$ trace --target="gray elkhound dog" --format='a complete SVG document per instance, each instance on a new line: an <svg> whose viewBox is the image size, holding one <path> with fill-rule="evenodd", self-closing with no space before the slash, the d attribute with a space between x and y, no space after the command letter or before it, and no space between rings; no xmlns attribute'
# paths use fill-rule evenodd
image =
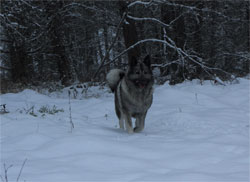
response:
<svg viewBox="0 0 250 182"><path fill-rule="evenodd" d="M134 56L129 62L128 70L125 72L119 69L114 69L109 72L106 77L108 84L111 89L115 94L115 108L118 119L119 117L119 122L120 128L124 129L124 120L125 122L126 129L128 133L139 132L143 130L144 128L146 114L152 103L153 97L153 87L154 80L152 72L151 65L150 56L148 55L142 61L138 61ZM135 128L133 130L131 117L136 118L135 124Z"/></svg>

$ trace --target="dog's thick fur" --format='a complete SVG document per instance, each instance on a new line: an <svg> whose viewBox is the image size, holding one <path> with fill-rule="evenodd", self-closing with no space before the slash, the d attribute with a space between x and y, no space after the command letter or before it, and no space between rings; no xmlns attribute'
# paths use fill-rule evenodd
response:
<svg viewBox="0 0 250 182"><path fill-rule="evenodd" d="M145 119L147 112L151 105L153 100L153 87L154 80L152 72L150 60L150 56L148 54L143 61L139 61L134 57L130 60L128 68L126 72L122 70L118 69L114 69L109 72L106 77L108 84L111 89L115 94L115 108L118 119L119 117L119 122L120 128L124 129L124 120L125 122L126 129L128 133L139 132L143 130L145 123ZM132 117L136 119L135 123L135 127L133 130L132 121Z"/></svg>

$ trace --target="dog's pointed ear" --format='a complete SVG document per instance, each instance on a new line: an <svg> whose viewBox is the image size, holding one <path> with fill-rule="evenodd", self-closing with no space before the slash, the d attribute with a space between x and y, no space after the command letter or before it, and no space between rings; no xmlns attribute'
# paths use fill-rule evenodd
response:
<svg viewBox="0 0 250 182"><path fill-rule="evenodd" d="M150 67L151 63L151 60L150 55L147 55L144 59L143 63L149 67Z"/></svg>
<svg viewBox="0 0 250 182"><path fill-rule="evenodd" d="M133 55L129 61L129 66L133 67L134 66L138 63L138 61L136 57L134 56Z"/></svg>

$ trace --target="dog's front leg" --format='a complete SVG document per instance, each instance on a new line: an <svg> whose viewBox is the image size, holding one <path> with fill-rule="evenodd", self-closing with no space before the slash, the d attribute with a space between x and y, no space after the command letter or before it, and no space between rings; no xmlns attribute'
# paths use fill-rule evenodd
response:
<svg viewBox="0 0 250 182"><path fill-rule="evenodd" d="M139 132L143 130L145 125L145 121L146 113L148 112L145 113L141 115L136 118L136 123L135 121L136 127L134 128L134 132Z"/></svg>
<svg viewBox="0 0 250 182"><path fill-rule="evenodd" d="M128 113L124 115L125 123L127 132L130 134L134 133L133 132L132 121L131 117Z"/></svg>
<svg viewBox="0 0 250 182"><path fill-rule="evenodd" d="M121 129L124 129L124 116L121 116L119 119L119 125Z"/></svg>

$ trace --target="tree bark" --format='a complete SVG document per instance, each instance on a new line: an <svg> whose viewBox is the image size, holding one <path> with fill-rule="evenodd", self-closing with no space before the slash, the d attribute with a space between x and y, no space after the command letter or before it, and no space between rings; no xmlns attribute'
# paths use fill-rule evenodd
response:
<svg viewBox="0 0 250 182"><path fill-rule="evenodd" d="M123 32L124 40L126 48L127 48L136 43L137 41L138 43L138 36L135 23L133 20L126 17L122 27L123 27ZM140 47L138 46L137 46L132 49L128 51L128 57L130 61L133 56L136 57L140 57L141 53L140 51ZM126 1L119 1L120 11L121 17L127 10L127 5Z"/></svg>
<svg viewBox="0 0 250 182"><path fill-rule="evenodd" d="M51 19L52 17L53 19L50 26L51 33L50 31L50 36L52 47L52 54L54 54L59 74L60 79L63 85L67 86L68 85L69 85L72 78L70 63L68 57L67 58L65 47L63 42L63 38L65 33L63 31L63 25L64 21L61 17L60 15L61 14L56 11L64 6L64 5L62 1L58 1L56 2L48 5L47 12Z"/></svg>
<svg viewBox="0 0 250 182"><path fill-rule="evenodd" d="M31 82L33 70L29 69L32 65L32 63L27 54L25 49L25 45L14 45L16 46L11 45L10 50L10 55L11 69L12 81L16 83L20 82L21 83L26 84L30 82Z"/></svg>

